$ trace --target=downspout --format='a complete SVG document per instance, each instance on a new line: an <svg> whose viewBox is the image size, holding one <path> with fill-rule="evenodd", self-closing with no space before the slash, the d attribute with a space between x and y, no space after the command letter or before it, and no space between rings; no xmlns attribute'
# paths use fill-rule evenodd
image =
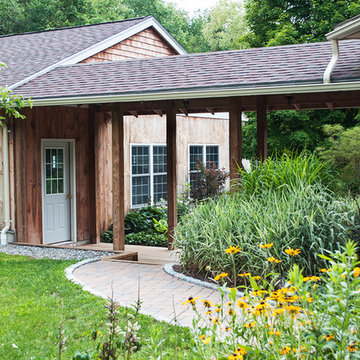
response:
<svg viewBox="0 0 360 360"><path fill-rule="evenodd" d="M5 226L2 230L0 240L2 245L7 245L7 232L10 228L10 202L9 179L9 158L8 145L9 147L8 140L8 129L7 125L4 121L2 124L3 128L3 176L4 182L3 180L4 187L3 185L4 207L4 218Z"/></svg>
<svg viewBox="0 0 360 360"><path fill-rule="evenodd" d="M332 44L332 50L333 54L331 59L323 75L323 80L324 84L330 84L331 82L331 75L335 67L339 57L339 46L338 39L333 39L331 40Z"/></svg>

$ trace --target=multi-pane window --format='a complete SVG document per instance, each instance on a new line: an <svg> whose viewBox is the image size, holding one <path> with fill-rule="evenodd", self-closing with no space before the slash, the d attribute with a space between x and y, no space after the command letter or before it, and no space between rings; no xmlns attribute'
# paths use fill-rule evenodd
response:
<svg viewBox="0 0 360 360"><path fill-rule="evenodd" d="M219 166L219 145L189 145L189 167L190 173L195 173L198 171L196 166L199 161L205 164L215 164L217 169ZM193 182L193 178L192 180L190 176L190 184L194 183Z"/></svg>
<svg viewBox="0 0 360 360"><path fill-rule="evenodd" d="M46 195L56 194L60 194L64 193L64 175L63 170L64 162L63 164L64 152L64 148L47 148L45 150L46 172L45 176L46 184Z"/></svg>
<svg viewBox="0 0 360 360"><path fill-rule="evenodd" d="M156 203L167 199L167 179L166 146L162 145L131 145L131 167L132 207L136 207L145 205L149 203Z"/></svg>

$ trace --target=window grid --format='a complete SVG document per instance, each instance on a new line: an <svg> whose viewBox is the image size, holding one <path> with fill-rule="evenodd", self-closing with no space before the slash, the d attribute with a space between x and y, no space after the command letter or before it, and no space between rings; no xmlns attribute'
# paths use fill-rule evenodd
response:
<svg viewBox="0 0 360 360"><path fill-rule="evenodd" d="M64 194L64 175L63 168L64 164L63 162L64 152L64 148L45 148L45 167L46 171L45 175L46 183L46 195Z"/></svg>
<svg viewBox="0 0 360 360"><path fill-rule="evenodd" d="M152 204L157 203L163 200L167 201L167 156L166 145L139 145L131 144L131 207L134 208L144 206L149 203Z"/></svg>
<svg viewBox="0 0 360 360"><path fill-rule="evenodd" d="M191 178L191 173L197 173L196 164L197 160L199 160L205 164L207 164L209 161L216 164L216 168L219 168L219 145L189 145L189 182L191 187L195 181Z"/></svg>

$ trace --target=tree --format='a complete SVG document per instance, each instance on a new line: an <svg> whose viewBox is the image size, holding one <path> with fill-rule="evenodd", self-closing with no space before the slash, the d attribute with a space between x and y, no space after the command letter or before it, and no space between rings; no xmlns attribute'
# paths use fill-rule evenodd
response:
<svg viewBox="0 0 360 360"><path fill-rule="evenodd" d="M91 13L91 7L88 0L49 0L45 1L39 0L0 0L0 35L11 34L33 31L38 31L67 26L76 25L81 25L86 23L86 14Z"/></svg>
<svg viewBox="0 0 360 360"><path fill-rule="evenodd" d="M360 0L345 0L341 1L325 0L299 0L295 1L277 0L246 0L246 18L250 31L243 39L252 47L256 47L272 45L279 45L320 41L326 40L325 34L332 30L334 26L360 13Z"/></svg>
<svg viewBox="0 0 360 360"><path fill-rule="evenodd" d="M353 127L345 130L341 125L327 125L324 127L324 131L328 136L328 140L324 147L318 148L318 152L324 156L327 159L333 162L334 166L339 170L340 177L348 190L355 194L360 194L360 126Z"/></svg>
<svg viewBox="0 0 360 360"><path fill-rule="evenodd" d="M243 38L247 31L247 27L244 19L245 11L242 1L220 0L216 5L209 13L208 21L203 26L202 32L206 41L208 42L212 51L238 49L244 47L241 39Z"/></svg>

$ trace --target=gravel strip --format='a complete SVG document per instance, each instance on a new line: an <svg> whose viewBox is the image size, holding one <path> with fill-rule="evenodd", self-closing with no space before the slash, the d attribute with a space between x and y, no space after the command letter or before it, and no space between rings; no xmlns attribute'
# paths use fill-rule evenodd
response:
<svg viewBox="0 0 360 360"><path fill-rule="evenodd" d="M53 248L47 247L25 246L16 245L12 244L9 244L4 246L0 246L0 252L10 255L18 255L27 256L38 259L43 258L58 260L77 260L92 259L101 258L101 257L113 254L109 252L97 251L85 250L73 249Z"/></svg>

